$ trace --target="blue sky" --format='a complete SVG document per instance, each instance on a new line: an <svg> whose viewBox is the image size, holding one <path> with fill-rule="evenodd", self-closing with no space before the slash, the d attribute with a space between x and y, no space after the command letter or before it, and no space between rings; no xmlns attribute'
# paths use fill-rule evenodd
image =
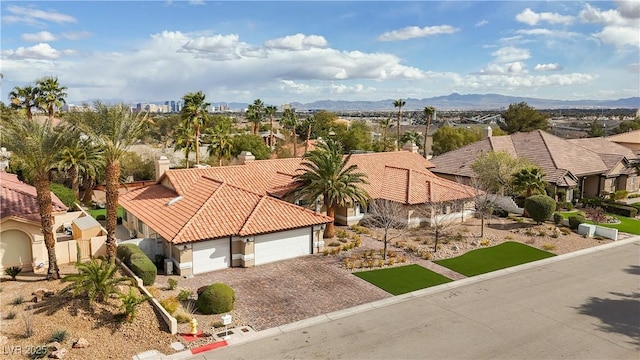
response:
<svg viewBox="0 0 640 360"><path fill-rule="evenodd" d="M9 91L16 86L24 86L43 76L55 75L67 88L69 103L89 99L119 99L130 102L179 99L188 92L203 90L211 102L251 102L258 97L271 104L320 100L375 100L405 98L425 98L453 93L492 93L553 99L612 99L640 96L640 0L628 1L449 1L397 2L363 1L349 2L327 1L264 2L148 1L1 1L1 41L2 100L6 102Z"/></svg>

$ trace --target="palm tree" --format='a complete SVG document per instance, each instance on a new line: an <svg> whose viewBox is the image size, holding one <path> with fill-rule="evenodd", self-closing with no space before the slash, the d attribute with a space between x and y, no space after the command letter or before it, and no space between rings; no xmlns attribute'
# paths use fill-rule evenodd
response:
<svg viewBox="0 0 640 360"><path fill-rule="evenodd" d="M298 124L298 120L296 114L290 109L285 109L282 118L280 122L282 126L286 129L290 131L293 139L293 156L297 158L297 137L296 128Z"/></svg>
<svg viewBox="0 0 640 360"><path fill-rule="evenodd" d="M249 105L247 111L247 119L253 123L253 135L257 135L262 120L264 109L264 104L261 99L255 99L253 104Z"/></svg>
<svg viewBox="0 0 640 360"><path fill-rule="evenodd" d="M56 280L60 278L55 249L56 242L53 230L52 201L50 187L50 172L55 168L57 161L57 155L64 147L63 133L54 128L49 120L42 122L38 122L16 116L3 128L5 144L12 150L12 158L19 163L24 176L33 182L36 190L36 198L40 215L41 229L48 254L48 264L47 279Z"/></svg>
<svg viewBox="0 0 640 360"><path fill-rule="evenodd" d="M222 166L222 160L230 158L232 153L233 145L232 139L230 133L230 128L224 124L218 124L212 129L208 129L208 134L210 139L210 143L208 147L209 152L210 156L214 156L217 157L219 164L217 165Z"/></svg>
<svg viewBox="0 0 640 360"><path fill-rule="evenodd" d="M273 127L274 121L273 117L277 110L277 106L270 105L265 107L265 113L269 116L270 120L270 130L269 145L273 150L274 144Z"/></svg>
<svg viewBox="0 0 640 360"><path fill-rule="evenodd" d="M114 262L116 250L115 232L117 220L118 197L119 193L120 161L124 155L143 133L150 120L147 113L133 113L130 107L123 104L113 105L106 105L98 101L94 105L95 111L72 112L68 121L77 126L84 132L101 148L105 162L106 202L107 215L106 220L107 238L106 242L107 252L107 259Z"/></svg>
<svg viewBox="0 0 640 360"><path fill-rule="evenodd" d="M176 130L174 147L174 151L183 150L185 155L185 167L189 169L189 156L190 152L195 150L194 147L194 143L193 134L189 127L187 123L181 123Z"/></svg>
<svg viewBox="0 0 640 360"><path fill-rule="evenodd" d="M397 144L396 149L399 150L400 148L400 125L402 114L402 108L406 103L404 100L400 99L394 101L394 107L398 108L397 119Z"/></svg>
<svg viewBox="0 0 640 360"><path fill-rule="evenodd" d="M526 199L536 193L545 193L546 182L544 181L545 174L539 167L526 167L512 174L512 184L516 190L524 194Z"/></svg>
<svg viewBox="0 0 640 360"><path fill-rule="evenodd" d="M205 101L205 96L201 90L195 93L187 93L183 98L184 105L181 111L183 120L187 126L193 133L195 152L195 163L200 164L200 137L203 127L205 127L208 119L207 114L207 107L211 105Z"/></svg>
<svg viewBox="0 0 640 360"><path fill-rule="evenodd" d="M27 119L31 120L33 116L32 113L32 108L37 107L37 102L40 90L37 86L29 86L22 87L15 87L9 94L9 99L11 103L11 108L16 109L25 109Z"/></svg>
<svg viewBox="0 0 640 360"><path fill-rule="evenodd" d="M65 130L67 140L65 145L58 155L57 170L66 173L69 180L76 199L79 199L79 189L80 179L84 177L96 177L99 170L104 167L104 161L101 150L97 147L93 145L89 139L82 138L80 133L69 128Z"/></svg>
<svg viewBox="0 0 640 360"><path fill-rule="evenodd" d="M391 123L391 118L389 117L386 119L384 119L380 121L380 126L382 127L383 133L383 141L384 151L388 150L387 149L387 139L389 127Z"/></svg>
<svg viewBox="0 0 640 360"><path fill-rule="evenodd" d="M422 141L423 140L421 135L414 130L411 130L404 133L401 138L401 142L402 144L409 143L415 144L420 148L423 146Z"/></svg>
<svg viewBox="0 0 640 360"><path fill-rule="evenodd" d="M65 276L61 281L71 283L61 290L63 293L71 291L74 296L83 295L87 295L90 303L94 302L103 303L113 294L119 293L118 286L123 284L134 285L133 279L129 277L121 277L117 276L118 267L115 263L111 263L100 259L94 259L85 263L76 263L78 273Z"/></svg>
<svg viewBox="0 0 640 360"><path fill-rule="evenodd" d="M338 206L344 207L357 203L366 204L369 196L360 185L368 183L365 174L358 171L357 165L348 165L351 155L343 156L341 144L332 139L328 138L326 142L319 143L318 148L305 154L298 175L294 176L294 183L296 187L291 193L295 199L306 199L314 201L321 198L326 207L328 216L335 219L335 211ZM334 222L327 224L324 233L324 238L332 238L334 234Z"/></svg>
<svg viewBox="0 0 640 360"><path fill-rule="evenodd" d="M426 147L430 125L436 110L435 107L431 106L428 106L424 107L425 120L426 126L425 124L424 143L424 155L425 159L428 156Z"/></svg>
<svg viewBox="0 0 640 360"><path fill-rule="evenodd" d="M58 82L58 78L54 76L48 76L50 77L45 77L37 81L37 85L40 90L39 95L37 100L38 106L48 114L49 120L53 119L56 108L60 109L66 102L65 100L67 87L61 86Z"/></svg>

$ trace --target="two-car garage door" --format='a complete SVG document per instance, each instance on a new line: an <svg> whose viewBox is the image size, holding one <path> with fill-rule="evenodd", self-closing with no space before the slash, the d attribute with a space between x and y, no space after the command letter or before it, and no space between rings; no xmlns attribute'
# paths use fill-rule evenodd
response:
<svg viewBox="0 0 640 360"><path fill-rule="evenodd" d="M193 252L193 273L198 274L218 270L225 269L231 266L231 258L230 239L227 238L213 240L194 243L192 248Z"/></svg>
<svg viewBox="0 0 640 360"><path fill-rule="evenodd" d="M288 259L310 254L312 249L311 238L311 232L310 228L303 228L292 230L279 232L270 234L260 235L255 237L255 265L259 265L280 260Z"/></svg>

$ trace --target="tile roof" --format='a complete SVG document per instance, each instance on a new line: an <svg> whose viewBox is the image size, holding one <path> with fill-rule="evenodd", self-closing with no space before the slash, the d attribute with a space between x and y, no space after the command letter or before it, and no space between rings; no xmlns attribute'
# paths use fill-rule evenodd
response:
<svg viewBox="0 0 640 360"><path fill-rule="evenodd" d="M469 177L474 175L471 165L478 156L484 152L502 150L526 159L541 167L547 175L546 180L553 183L566 180L562 180L568 172L577 177L593 174L605 173L610 169L596 152L582 147L548 133L541 130L537 130L527 133L517 133L510 135L491 137L430 159L435 166L431 171L438 173Z"/></svg>
<svg viewBox="0 0 640 360"><path fill-rule="evenodd" d="M0 172L0 219L13 216L32 221L40 221L39 209L36 197L36 188L23 182L18 179L17 175L4 172ZM65 212L67 208L58 198L55 194L51 193L53 213Z"/></svg>
<svg viewBox="0 0 640 360"><path fill-rule="evenodd" d="M176 244L230 236L248 236L327 223L332 221L332 219L304 208L270 197L265 194L260 194L202 175L181 194L159 184L135 190L121 196L119 203L164 238Z"/></svg>
<svg viewBox="0 0 640 360"><path fill-rule="evenodd" d="M571 143L579 145L586 149L602 155L618 155L623 156L627 158L627 160L632 160L638 158L631 149L610 140L610 136L609 138L595 137L597 138L591 138L573 139L567 140ZM638 135L640 138L640 131Z"/></svg>
<svg viewBox="0 0 640 360"><path fill-rule="evenodd" d="M246 236L279 231L326 223L333 220L309 210L272 197L281 197L291 190L294 176L300 171L302 158L255 161L233 166L192 169L168 170L155 185L135 190L120 196L120 204L167 240L179 243L231 236ZM471 188L436 176L427 169L434 165L418 154L402 151L385 153L353 154L348 163L357 165L360 171L368 175L369 184L363 186L372 198L383 198L409 204L417 204L429 201L438 202L472 197L474 192ZM171 187L164 186L167 182Z"/></svg>
<svg viewBox="0 0 640 360"><path fill-rule="evenodd" d="M627 132L618 134L606 137L607 140L620 143L631 143L640 144L640 130L635 130Z"/></svg>

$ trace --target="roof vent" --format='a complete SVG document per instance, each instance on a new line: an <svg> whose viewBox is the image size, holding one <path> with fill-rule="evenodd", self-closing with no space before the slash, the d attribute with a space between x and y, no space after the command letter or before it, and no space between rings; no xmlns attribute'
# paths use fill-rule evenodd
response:
<svg viewBox="0 0 640 360"><path fill-rule="evenodd" d="M178 196L174 198L173 198L167 202L166 206L170 206L178 202L183 199L183 196Z"/></svg>

